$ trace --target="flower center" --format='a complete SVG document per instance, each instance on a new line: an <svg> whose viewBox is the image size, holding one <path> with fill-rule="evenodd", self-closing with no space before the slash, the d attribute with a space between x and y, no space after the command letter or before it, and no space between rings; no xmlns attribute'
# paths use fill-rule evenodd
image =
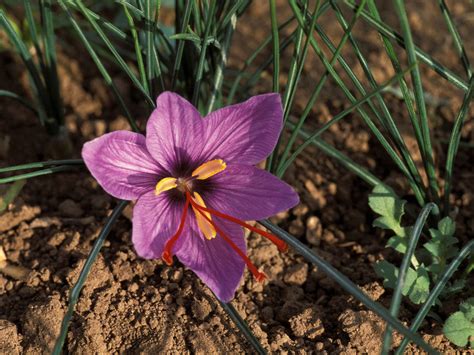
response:
<svg viewBox="0 0 474 355"><path fill-rule="evenodd" d="M193 180L205 180L226 169L226 163L220 159L216 159L207 162L201 165L191 173L191 177L165 177L158 182L155 189L155 194L158 195L163 192L176 188L184 194L186 199L185 205L177 231L172 237L167 240L162 256L163 260L169 265L173 263L172 256L172 250L183 231L189 208L191 207L195 215L198 227L206 239L211 240L217 235L223 239L244 261L249 269L258 281L262 281L266 278L265 274L259 271L246 255L218 225L213 221L212 216L216 216L237 224L259 234L268 239L277 246L279 250L283 252L287 250L287 244L272 234L251 225L241 220L218 211L208 208L199 193L193 190Z"/></svg>
<svg viewBox="0 0 474 355"><path fill-rule="evenodd" d="M158 195L164 192L175 188L185 195L189 191L193 191L194 183L195 180L205 180L225 170L227 165L222 159L215 159L204 163L198 167L192 172L190 177L165 177L158 182L155 188L155 194ZM200 214L193 203L192 208L195 214L196 220L199 228L207 240L213 239L216 235L215 226ZM191 200L201 207L206 207L204 200L198 192L194 191ZM207 217L212 220L210 214L206 213Z"/></svg>

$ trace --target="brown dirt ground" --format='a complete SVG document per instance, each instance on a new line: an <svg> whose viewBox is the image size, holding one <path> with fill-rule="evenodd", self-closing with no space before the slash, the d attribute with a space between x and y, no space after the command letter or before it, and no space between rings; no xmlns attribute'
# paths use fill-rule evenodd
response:
<svg viewBox="0 0 474 355"><path fill-rule="evenodd" d="M90 275L80 298L68 335L67 350L72 353L238 353L252 351L205 286L188 270L178 265L167 267L161 260L147 261L137 258L130 240L131 224L128 209L112 231ZM66 308L69 290L75 282L94 241L116 202L105 194L85 170L30 180L15 203L0 218L0 239L9 263L25 269L29 275L22 280L0 273L0 353L45 353L51 350ZM270 276L265 284L257 283L247 271L233 303L266 349L276 353L376 353L380 347L384 324L377 316L363 307L323 273L294 253L280 254L274 246L258 237L250 236L248 240L250 258ZM374 299L388 307L392 292L384 290L372 267L375 261L385 258L397 261L397 256L384 248L386 237L370 227L373 217L367 206L368 186L313 148L309 148L284 177L300 192L301 204L292 210L275 217L274 221L314 249L320 255L361 287ZM60 61L60 72L68 115L67 122L77 157L84 141L110 130L127 129L128 125L87 57L76 55L65 45ZM11 101L1 100L0 110L0 162L2 166L52 158L52 150L45 135L29 112ZM407 187L357 116L351 116L327 132L324 138L403 193ZM417 43L459 74L462 70L452 48L436 5L419 0L408 3ZM424 68L425 84L435 102L429 106L439 166L444 160L445 140L461 101L461 93ZM457 162L453 199L459 208L458 223L459 238L465 243L474 233L471 150L461 146ZM255 6L239 23L231 64L240 66L242 56L255 46L268 29L267 10L264 6ZM378 81L384 81L392 74L380 46L376 33L365 26L358 26L355 33L367 52ZM311 123L316 127L347 106L347 101L334 85L328 85L311 115ZM0 83L4 88L23 93L28 80L17 60L3 51L0 55ZM302 80L294 113L300 112L322 70L316 59L310 55ZM439 324L429 318L422 328L423 338L443 353L456 351L443 336ZM468 2L452 2L452 11L465 37L472 25L474 9ZM127 81L117 74L114 78L133 106L135 116L144 122L144 108L138 104ZM402 125L408 120L397 97L389 97L389 105ZM341 33L334 19L328 16L321 21L333 39ZM416 311L413 305L404 301L400 317L408 324ZM463 129L463 141L472 143L474 135L472 118ZM467 51L473 58L474 42L466 41ZM455 303L439 312L444 317L455 308ZM384 13L396 25L389 8ZM422 26L421 21L430 18L430 27ZM413 140L408 129L404 136L409 142ZM264 73L263 87L271 74ZM288 11L282 2L278 10ZM351 66L361 73L354 60ZM409 352L418 352L417 347L410 347Z"/></svg>

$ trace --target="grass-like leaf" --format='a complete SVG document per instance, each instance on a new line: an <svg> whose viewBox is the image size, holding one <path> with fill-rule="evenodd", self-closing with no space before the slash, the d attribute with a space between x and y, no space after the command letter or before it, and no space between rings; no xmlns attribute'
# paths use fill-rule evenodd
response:
<svg viewBox="0 0 474 355"><path fill-rule="evenodd" d="M456 117L451 133L449 142L445 168L444 204L445 214L449 213L449 197L452 186L452 178L455 158L458 152L461 135L461 131L473 97L474 91L474 77L472 77L469 84L469 89L464 96L462 104L458 114Z"/></svg>
<svg viewBox="0 0 474 355"><path fill-rule="evenodd" d="M45 82L48 88L49 98L51 101L51 107L58 125L63 126L64 122L62 102L60 94L60 90L57 69L57 63L55 43L55 35L54 31L52 3L51 0L40 0L39 5L40 3L41 16L44 32L43 36L44 58L44 62L46 69L46 78Z"/></svg>
<svg viewBox="0 0 474 355"><path fill-rule="evenodd" d="M135 121L132 117L124 101L106 68L87 39L85 35L80 26L74 18L73 15L62 0L58 0L59 4L68 15L68 19L77 34L94 62L99 70L106 84L111 88L125 115L129 123L134 131L136 132L140 131Z"/></svg>
<svg viewBox="0 0 474 355"><path fill-rule="evenodd" d="M378 119L388 132L396 145L398 150L404 159L408 168L420 190L424 190L423 182L419 172L395 122L382 96L377 94L376 98L382 112L382 115L377 115ZM379 87L370 69L369 64L362 53L357 42L352 34L349 32L349 40L354 50L356 56L372 89ZM330 0L330 2L335 11L338 20L345 31L347 31L348 26L340 9L334 0ZM363 87L357 80L354 83L362 95L366 92ZM374 105L369 101L368 103L373 112L377 112ZM399 66L395 73L403 72ZM398 80L404 82L404 78L403 76ZM369 6L373 1L369 0Z"/></svg>
<svg viewBox="0 0 474 355"><path fill-rule="evenodd" d="M262 42L249 56L244 62L243 68L239 71L234 80L229 91L227 98L226 103L229 104L233 103L235 95L239 88L240 82L246 75L246 71L251 65L258 56L270 43L272 39L271 35L265 38ZM280 31L290 25L294 20L294 15L284 22L279 26L279 31ZM295 36L297 31L293 31L291 35L286 39L289 44ZM267 65L271 64L271 60L269 60Z"/></svg>
<svg viewBox="0 0 474 355"><path fill-rule="evenodd" d="M298 133L304 140L310 140L308 144L312 144L319 149L325 154L330 157L336 160L340 164L348 170L353 173L366 183L371 186L383 185L384 183L374 175L365 168L358 164L347 156L337 149L331 146L319 138L311 138L311 134L307 132L303 129L299 129ZM285 125L294 130L296 127L294 123L288 121Z"/></svg>
<svg viewBox="0 0 474 355"><path fill-rule="evenodd" d="M272 41L273 45L272 49L273 51L273 87L272 91L279 93L279 83L280 61L280 55L281 53L279 47L279 38L278 25L276 15L276 7L275 0L269 0L270 4L270 13L271 23Z"/></svg>
<svg viewBox="0 0 474 355"><path fill-rule="evenodd" d="M171 90L175 90L176 82L178 79L178 75L181 65L185 42L184 40L179 40L178 42L176 56L173 67L171 83ZM187 0L183 17L181 24L180 33L184 33L187 28L189 23L190 17L194 4L194 0Z"/></svg>
<svg viewBox="0 0 474 355"><path fill-rule="evenodd" d="M84 16L92 26L94 30L109 50L115 59L120 68L125 72L132 82L143 95L146 101L152 109L154 106L154 102L147 91L143 86L135 74L131 70L125 61L116 49L114 45L100 27L97 22L89 13L84 5L81 0L76 0L76 4L78 5L79 9Z"/></svg>
<svg viewBox="0 0 474 355"><path fill-rule="evenodd" d="M398 75L392 78L388 81L380 86L375 90L364 97L358 100L354 101L352 105L335 116L315 132L307 137L305 141L296 148L294 152L289 158L284 161L280 162L281 167L278 168L276 175L281 177L289 166L306 147L311 144L313 140L317 138L325 131L331 126L355 110L367 101L381 92L387 87L391 85L398 79ZM293 132L299 133L302 129L302 124L300 119L295 127L294 125Z"/></svg>
<svg viewBox="0 0 474 355"><path fill-rule="evenodd" d="M195 81L192 99L192 103L197 107L198 106L199 94L202 81L205 63L208 44L208 38L211 34L211 30L215 14L216 8L216 1L212 1L210 5L210 9L207 13L205 24L205 29L203 34L200 54L195 76Z"/></svg>
<svg viewBox="0 0 474 355"><path fill-rule="evenodd" d="M428 178L431 194L431 198L438 202L439 194L439 188L434 165L433 150L431 142L431 135L426 107L424 92L416 53L409 22L405 7L404 0L395 0L395 5L404 37L405 46L408 58L408 62L410 65L415 64L415 65L411 72L411 77L413 84L417 110L419 117L424 148L425 154L424 158L426 166L426 171Z"/></svg>
<svg viewBox="0 0 474 355"><path fill-rule="evenodd" d="M19 194L26 183L26 180L17 180L11 185L3 196L0 196L0 214L2 214Z"/></svg>
<svg viewBox="0 0 474 355"><path fill-rule="evenodd" d="M283 165L287 163L285 160L295 142L298 132L302 127L307 117L311 111L329 75L329 71L327 69L316 85L294 130L291 135L279 160L279 163L275 170L281 173L286 169ZM338 47L335 50L332 58L329 62L329 66L332 66L335 62L339 54L348 38L350 31L355 23L359 15L356 11L350 26L345 32L339 43ZM319 10L317 9L313 15L309 28L306 31L308 44L309 42L315 48L315 42L313 36L313 30L316 26L316 19L325 12L328 7L322 6ZM290 4L301 28L305 28L304 23L304 19L294 0ZM363 7L365 2L363 2L359 11L359 14Z"/></svg>
<svg viewBox="0 0 474 355"><path fill-rule="evenodd" d="M139 40L138 35L137 29L135 25L135 22L128 9L124 4L122 4L123 10L129 26L132 36L134 45L136 60L140 76L141 82L146 91L150 94L150 89L148 84L142 53L142 47Z"/></svg>
<svg viewBox="0 0 474 355"><path fill-rule="evenodd" d="M426 166L424 157L426 154L423 143L422 135L420 126L415 109L412 94L404 77L400 77L399 82L400 90L404 101L417 143L419 149L421 154L424 165ZM393 45L388 36L380 32L385 51L391 62L392 66L396 73L402 72L403 70ZM372 16L379 21L381 20L377 7L374 0L369 0L368 4L368 8ZM414 177L417 178L415 173ZM421 182L418 183L422 186Z"/></svg>
<svg viewBox="0 0 474 355"><path fill-rule="evenodd" d="M451 70L444 66L419 48L415 46L414 50L419 60L426 64L437 73L451 83L464 91L468 91L468 84L462 79L458 75L454 74ZM376 19L365 11L362 11L361 17L366 20L368 24L374 27L381 34L394 41L403 48L406 48L403 37L392 28L383 22ZM358 5L352 0L344 0L344 3L354 10L358 8Z"/></svg>
<svg viewBox="0 0 474 355"><path fill-rule="evenodd" d="M6 16L3 10L0 7L0 25L4 28L7 35L10 41L14 46L19 54L27 69L33 83L34 83L34 87L40 101L44 107L46 112L51 112L51 104L48 96L46 87L41 76L40 72L35 65L32 57L27 48L25 44L21 39ZM42 121L43 125L47 122ZM42 119L41 115L39 119Z"/></svg>
<svg viewBox="0 0 474 355"><path fill-rule="evenodd" d="M6 90L0 90L0 96L7 97L16 100L32 111L34 113L37 115L38 115L38 111L34 106L32 103L20 96L10 91Z"/></svg>
<svg viewBox="0 0 474 355"><path fill-rule="evenodd" d="M63 166L57 166L40 170L39 170L32 172L21 174L14 176L4 178L0 178L0 184L3 184L13 182L20 180L27 179L40 176L47 175L58 172L70 171L75 169L75 167L70 165L65 165Z"/></svg>
<svg viewBox="0 0 474 355"><path fill-rule="evenodd" d="M301 48L302 40L304 32L302 27L298 27L296 34L296 38L294 48L294 52L290 66L287 82L283 98L283 120L284 124L287 122L293 103L296 94L297 86L303 70L309 47L311 37L307 35L302 51ZM277 142L277 144L274 150L268 159L267 169L270 171L274 171L274 165L278 166L275 161L278 156L280 146L282 142L282 136L280 136ZM308 33L313 33L316 22L322 12L319 11L320 1L317 1L312 15ZM287 144L283 153L282 159L285 159L289 151L291 143L291 138L295 139L296 133L295 131Z"/></svg>
<svg viewBox="0 0 474 355"><path fill-rule="evenodd" d="M10 166L2 168L0 168L0 173L2 173L14 171L31 169L42 168L53 166L65 165L83 165L84 163L82 159L67 159L65 160L52 160L40 162L36 162L18 165L14 166Z"/></svg>
<svg viewBox="0 0 474 355"><path fill-rule="evenodd" d="M451 15L448 7L444 0L438 0L438 3L451 35L453 40L453 43L459 55L467 75L470 79L472 76L472 70L469 59L466 53L463 42L459 33L457 29L454 21Z"/></svg>

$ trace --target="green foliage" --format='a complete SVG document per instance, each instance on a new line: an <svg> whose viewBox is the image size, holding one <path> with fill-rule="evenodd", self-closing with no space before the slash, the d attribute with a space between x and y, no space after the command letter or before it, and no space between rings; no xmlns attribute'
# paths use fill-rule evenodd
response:
<svg viewBox="0 0 474 355"><path fill-rule="evenodd" d="M454 237L456 225L453 219L447 216L438 221L437 228L429 228L428 241L423 244L423 249L417 249L415 237L421 233L427 216L423 219L418 218L414 226L406 226L402 225L406 202L398 197L393 190L386 186L378 185L373 190L369 197L369 206L378 216L372 224L376 227L391 231L395 233L387 242L387 247L391 247L401 254L405 254L404 261L408 258L411 262L411 266L406 265L400 269L384 259L374 266L376 274L383 279L383 283L385 287L397 290L415 304L424 304L429 299L431 282L436 283L444 274L449 262L458 257L460 252L457 246L458 239ZM460 311L453 314L446 320L443 330L447 337L455 344L459 346L465 346L474 334L474 298L471 298L460 306ZM440 299L434 301L440 306L442 299L460 292L466 285L466 274L450 283L445 279L446 286L439 291ZM384 350L389 348L390 333L386 333L384 340ZM405 271L400 281L401 270ZM396 304L394 309L398 310ZM418 259L423 260L422 264ZM471 339L471 347L473 343Z"/></svg>
<svg viewBox="0 0 474 355"><path fill-rule="evenodd" d="M438 229L430 229L431 240L423 245L433 257L433 262L432 266L439 265L444 266L447 260L458 254L459 250L456 245L459 239L453 237L455 230L455 222L449 217L444 217L438 224Z"/></svg>
<svg viewBox="0 0 474 355"><path fill-rule="evenodd" d="M406 238L406 231L401 225L401 220L404 213L404 207L407 202L398 198L398 197L391 188L384 185L377 185L373 190L369 197L369 205L372 210L380 216L373 222L373 226L385 229L391 230L398 236L402 238Z"/></svg>
<svg viewBox="0 0 474 355"><path fill-rule="evenodd" d="M112 23L107 17L80 0L60 0L59 4L69 15L69 19L73 24L85 18L81 26L73 25L74 30L83 42L104 77L110 86L114 86L104 61L108 60L110 64L115 65L128 76L131 82L146 102L151 113L155 99L159 93L168 90L177 91L190 100L205 114L213 109L216 104L222 102L222 89L224 70L232 36L235 29L237 19L249 4L249 0L197 2L193 1L159 2L149 0L137 1L115 0L117 16L122 15L126 20L119 23ZM163 9L169 13L174 12L174 25L162 23L160 14ZM95 34L98 40L96 45L90 46L88 30ZM119 101L124 102L124 98L118 97ZM120 95L116 89L115 95Z"/></svg>
<svg viewBox="0 0 474 355"><path fill-rule="evenodd" d="M456 345L461 347L466 346L469 342L470 347L474 347L474 297L471 297L460 305L459 310L451 315L446 321L443 328L443 332L450 341Z"/></svg>
<svg viewBox="0 0 474 355"><path fill-rule="evenodd" d="M404 296L408 296L413 303L418 304L425 302L428 296L429 292L430 281L427 269L422 265L415 269L410 267L407 271L406 277L403 284L402 293ZM375 265L375 270L378 276L384 278L384 286L390 288L395 289L397 282L399 273L399 269L392 264L384 260L382 260Z"/></svg>
<svg viewBox="0 0 474 355"><path fill-rule="evenodd" d="M1 90L0 95L15 99L33 111L38 117L41 123L51 135L61 135L67 140L64 127L64 114L57 71L56 54L56 41L52 11L52 4L50 0L39 1L37 7L33 7L30 0L23 0L24 21L17 21L8 13L8 7L0 8L0 30L4 30L12 49L20 56L29 74L31 92L34 104L10 91ZM41 21L37 20L39 16Z"/></svg>

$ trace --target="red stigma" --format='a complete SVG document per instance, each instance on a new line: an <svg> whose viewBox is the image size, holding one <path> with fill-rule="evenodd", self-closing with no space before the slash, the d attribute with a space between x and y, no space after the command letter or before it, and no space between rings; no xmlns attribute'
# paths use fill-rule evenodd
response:
<svg viewBox="0 0 474 355"><path fill-rule="evenodd" d="M258 282L263 282L267 277L264 273L258 270L248 257L232 240L222 229L218 227L215 223L206 213L228 220L241 226L266 238L276 245L281 252L286 252L288 248L286 243L274 235L247 223L239 219L223 213L200 205L194 201L187 187L185 191L186 196L186 200L178 229L174 235L167 240L162 254L162 258L166 264L171 266L173 263L173 256L172 249L181 235L183 230L190 205L212 225L217 233L239 256L245 263L250 271Z"/></svg>
<svg viewBox="0 0 474 355"><path fill-rule="evenodd" d="M213 214L213 210L208 209L201 206L194 202L190 195L187 191L187 198L190 202L207 221L212 224L216 231L219 236L223 238L236 253L243 259L247 266L250 272L251 272L258 282L262 282L266 279L266 275L262 272L260 272L243 251L228 237L226 233L224 233L222 229L217 226L214 221L207 216L203 211L209 212L209 213ZM218 216L220 215L214 214Z"/></svg>
<svg viewBox="0 0 474 355"><path fill-rule="evenodd" d="M187 193L186 198L186 200L181 219L180 224L176 233L166 242L164 250L162 254L162 258L165 262L167 265L171 266L173 263L173 259L172 248L179 238L183 230L186 219L187 213L189 208L190 200Z"/></svg>
<svg viewBox="0 0 474 355"><path fill-rule="evenodd" d="M230 221L250 230L251 231L256 233L266 238L276 245L280 252L285 252L288 250L288 246L285 242L274 235L266 231L251 225L239 219L215 210L206 207L200 206L196 207L201 210ZM191 203L194 205L192 200ZM187 197L190 198L190 195Z"/></svg>

